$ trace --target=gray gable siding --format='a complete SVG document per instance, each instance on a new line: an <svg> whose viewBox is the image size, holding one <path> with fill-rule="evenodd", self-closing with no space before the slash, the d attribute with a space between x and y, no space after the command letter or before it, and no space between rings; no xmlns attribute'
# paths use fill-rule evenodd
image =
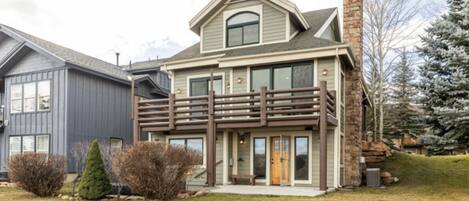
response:
<svg viewBox="0 0 469 201"><path fill-rule="evenodd" d="M6 161L8 160L9 146L8 136L17 135L46 134L50 135L50 152L55 154L66 155L67 145L67 125L66 110L67 98L66 94L67 82L67 69L56 69L58 70L45 71L7 77L5 81L6 85L4 97L5 113L5 119L9 121L4 132L1 136L1 142L2 146L1 153L1 171L6 171ZM18 114L10 114L10 87L12 84L32 82L43 80L51 80L51 110L47 112L22 113ZM21 66L16 67L21 68Z"/></svg>
<svg viewBox="0 0 469 201"><path fill-rule="evenodd" d="M9 75L23 74L26 73L35 72L39 71L53 69L51 68L61 67L61 64L51 60L44 56L34 51L31 51L22 58L21 59L15 66L6 73L7 77Z"/></svg>
<svg viewBox="0 0 469 201"><path fill-rule="evenodd" d="M103 144L109 144L110 137L121 138L126 145L132 143L131 106L130 88L129 86L74 70L69 70L68 101L67 117L69 121L68 128L68 146L72 149L75 143L84 142L88 142L94 139L98 139ZM75 165L73 160L69 160L69 171L75 171ZM71 149L68 150L70 155Z"/></svg>
<svg viewBox="0 0 469 201"><path fill-rule="evenodd" d="M13 48L19 44L19 42L9 37L5 37L1 40L0 41L0 61L11 52Z"/></svg>

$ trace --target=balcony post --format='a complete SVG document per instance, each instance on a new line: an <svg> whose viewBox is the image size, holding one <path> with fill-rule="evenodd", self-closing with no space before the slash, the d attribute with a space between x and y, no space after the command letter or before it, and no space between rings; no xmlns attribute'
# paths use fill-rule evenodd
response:
<svg viewBox="0 0 469 201"><path fill-rule="evenodd" d="M260 125L263 127L267 125L267 100L266 102L267 97L266 90L267 92L267 87L263 86L260 89Z"/></svg>
<svg viewBox="0 0 469 201"><path fill-rule="evenodd" d="M326 191L327 189L327 82L325 81L321 81L320 84L320 118L319 122L320 140L320 168L319 166L320 172L320 190L322 191Z"/></svg>
<svg viewBox="0 0 469 201"><path fill-rule="evenodd" d="M139 98L138 96L132 96L133 104L133 141L134 144L137 144L140 140L141 131L138 118L138 114Z"/></svg>
<svg viewBox="0 0 469 201"><path fill-rule="evenodd" d="M208 113L207 134L207 183L209 187L211 187L215 186L216 180L216 132L214 118L214 100L215 92L212 90L209 91L208 100Z"/></svg>
<svg viewBox="0 0 469 201"><path fill-rule="evenodd" d="M168 98L168 103L169 109L168 107L169 124L169 128L170 130L174 130L175 129L174 114L174 105L175 95L171 93Z"/></svg>

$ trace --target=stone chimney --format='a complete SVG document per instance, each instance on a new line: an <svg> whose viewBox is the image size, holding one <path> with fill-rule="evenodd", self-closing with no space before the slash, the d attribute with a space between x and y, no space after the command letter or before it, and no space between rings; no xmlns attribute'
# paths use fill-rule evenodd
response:
<svg viewBox="0 0 469 201"><path fill-rule="evenodd" d="M362 102L363 93L362 86L363 44L363 0L344 0L344 32L343 30L345 43L349 43L353 51L356 69L348 69L345 76L346 77L345 88L346 103L345 108L345 135L344 168L344 177L343 181L345 186L359 186L361 183L361 172L360 167L362 128L363 115Z"/></svg>

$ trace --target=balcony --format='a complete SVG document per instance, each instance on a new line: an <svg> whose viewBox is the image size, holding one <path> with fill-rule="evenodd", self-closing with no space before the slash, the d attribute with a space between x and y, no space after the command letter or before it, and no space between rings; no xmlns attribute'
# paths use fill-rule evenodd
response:
<svg viewBox="0 0 469 201"><path fill-rule="evenodd" d="M294 126L307 126L309 127L318 126L322 116L328 125L337 126L336 111L336 99L334 91L328 91L326 87L326 82L321 82L320 87L300 88L280 90L268 90L264 86L257 92L222 95L215 95L213 91L209 92L209 95L205 96L182 98L175 98L174 93L165 99L143 100L135 99L134 108L134 125L141 131L173 131L206 130L209 124L213 124L217 130L224 129L233 129Z"/></svg>

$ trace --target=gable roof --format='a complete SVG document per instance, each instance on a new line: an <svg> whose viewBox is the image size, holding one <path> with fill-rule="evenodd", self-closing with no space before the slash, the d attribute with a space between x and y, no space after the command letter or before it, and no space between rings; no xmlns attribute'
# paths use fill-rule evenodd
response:
<svg viewBox="0 0 469 201"><path fill-rule="evenodd" d="M200 28L205 21L209 19L211 15L233 0L212 0L198 13L190 20L189 24L192 31L200 35ZM307 30L310 26L308 22L302 14L295 4L288 0L259 0L262 1L268 1L284 9L290 13L294 17L293 19L297 21L299 25L302 30Z"/></svg>
<svg viewBox="0 0 469 201"><path fill-rule="evenodd" d="M341 45L346 44L339 42L325 39L314 36L328 19L336 12L337 8L328 8L330 9L325 9L306 12L302 14L310 25L310 28L305 31L301 32L288 42L270 44L259 46L236 49L206 53L200 53L200 42L178 53L166 61L171 62L182 60L193 59L217 55L222 55L218 58L226 58L259 54L307 49Z"/></svg>
<svg viewBox="0 0 469 201"><path fill-rule="evenodd" d="M68 48L58 45L54 43L37 37L26 33L5 25L0 24L0 31L1 31L10 36L25 43L28 46L33 49L39 50L60 61L74 65L79 68L83 68L85 70L90 71L116 79L120 81L129 82L128 77L130 74L124 71L119 67L101 60L84 54Z"/></svg>

